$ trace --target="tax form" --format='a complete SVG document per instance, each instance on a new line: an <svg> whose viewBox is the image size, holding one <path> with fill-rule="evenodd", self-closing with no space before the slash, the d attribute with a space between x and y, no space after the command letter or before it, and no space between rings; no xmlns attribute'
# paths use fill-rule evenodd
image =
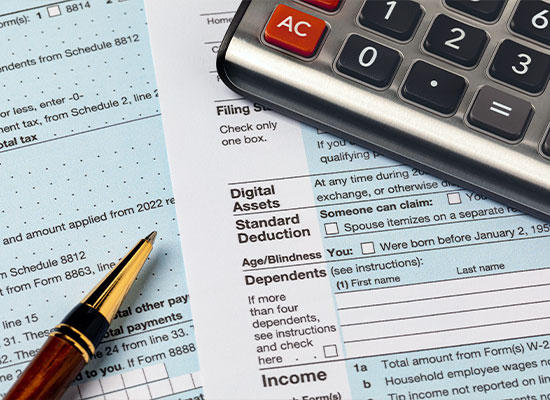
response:
<svg viewBox="0 0 550 400"><path fill-rule="evenodd" d="M177 223L143 2L138 0L66 1L3 0L0 5L0 33L2 37L2 57L0 61L0 238L0 399L5 394L44 342L50 331L93 287L139 239L156 230L160 233L153 253L116 317L94 358L82 372L67 393L66 399L199 399L203 397Z"/></svg>
<svg viewBox="0 0 550 400"><path fill-rule="evenodd" d="M215 57L239 1L215 0L182 3L175 0L146 1L163 112L195 320L200 361L206 397L217 399L324 399L518 399L541 400L550 398L550 269L550 225L373 152L281 116L226 89L216 73Z"/></svg>

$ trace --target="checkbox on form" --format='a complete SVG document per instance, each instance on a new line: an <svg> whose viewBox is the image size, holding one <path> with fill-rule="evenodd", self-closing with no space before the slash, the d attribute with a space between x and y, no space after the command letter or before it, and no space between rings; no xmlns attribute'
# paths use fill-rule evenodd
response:
<svg viewBox="0 0 550 400"><path fill-rule="evenodd" d="M462 202L461 198L460 193L456 192L454 193L449 193L447 194L448 200L449 205L452 205L461 204Z"/></svg>
<svg viewBox="0 0 550 400"><path fill-rule="evenodd" d="M339 231L338 224L334 222L332 223L326 223L325 226L325 231L327 235L334 235L339 233Z"/></svg>
<svg viewBox="0 0 550 400"><path fill-rule="evenodd" d="M334 344L330 344L332 345L326 345L323 347L325 358L331 358L338 357L338 350L336 345Z"/></svg>
<svg viewBox="0 0 550 400"><path fill-rule="evenodd" d="M364 255L368 255L376 253L375 252L374 242L367 242L365 243L361 243L361 248L363 256Z"/></svg>
<svg viewBox="0 0 550 400"><path fill-rule="evenodd" d="M54 5L47 8L48 13L49 17L55 17L61 15L61 11L59 6L58 5Z"/></svg>

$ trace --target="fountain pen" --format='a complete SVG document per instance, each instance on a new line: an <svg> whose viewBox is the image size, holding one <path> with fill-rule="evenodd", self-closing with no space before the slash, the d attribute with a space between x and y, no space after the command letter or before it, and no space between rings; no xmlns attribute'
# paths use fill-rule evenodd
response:
<svg viewBox="0 0 550 400"><path fill-rule="evenodd" d="M3 400L35 400L40 399L55 400L61 398L68 387L94 354L121 304L147 259L152 250L157 233L153 232L137 244L96 286L51 332L46 342L5 396Z"/></svg>

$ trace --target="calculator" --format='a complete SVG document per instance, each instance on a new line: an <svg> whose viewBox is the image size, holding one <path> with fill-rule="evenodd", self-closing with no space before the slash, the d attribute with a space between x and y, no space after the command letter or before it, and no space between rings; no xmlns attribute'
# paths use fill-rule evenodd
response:
<svg viewBox="0 0 550 400"><path fill-rule="evenodd" d="M218 72L222 80L237 93L282 113L416 167L545 220L550 220L550 91L548 84L550 73L550 2L537 0L253 0L242 2L221 45L217 61Z"/></svg>

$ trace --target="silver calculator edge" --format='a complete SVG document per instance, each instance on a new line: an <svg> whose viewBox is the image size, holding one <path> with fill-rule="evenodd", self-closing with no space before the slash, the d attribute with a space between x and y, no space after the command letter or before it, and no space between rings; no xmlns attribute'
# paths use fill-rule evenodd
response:
<svg viewBox="0 0 550 400"><path fill-rule="evenodd" d="M305 5L285 0L243 0L220 47L217 62L218 73L225 84L238 94L313 126L317 127L425 171L544 220L550 221L550 161L541 155L541 132L547 133L550 114L550 90L548 86L541 96L525 95L488 80L485 67L469 71L423 53L421 43L434 16L449 12L441 0L431 0L429 8L423 7L425 15L412 42L402 43L377 35L355 26L353 32L376 41L400 52L403 60L388 90L380 91L339 75L333 67L336 56L350 32L340 31L333 14L315 10ZM487 84L530 102L536 110L522 142L513 144L465 126L465 117L479 87ZM468 87L458 110L452 117L434 117L434 113L409 104L400 97L400 87L413 61L420 59L467 78ZM313 60L304 60L271 48L262 41L262 32L277 4L286 4L322 18L329 24L329 33L318 54ZM358 7L344 7L337 18L350 18L353 22L365 0L345 0L345 3L355 2ZM479 64L489 65L499 41L492 39ZM461 18L459 13L453 12L453 17L488 31L491 36L494 26L478 23L470 18ZM510 19L516 2L509 0L500 18ZM515 36L514 41L533 47L533 43ZM499 24L503 35L510 36L507 25Z"/></svg>

